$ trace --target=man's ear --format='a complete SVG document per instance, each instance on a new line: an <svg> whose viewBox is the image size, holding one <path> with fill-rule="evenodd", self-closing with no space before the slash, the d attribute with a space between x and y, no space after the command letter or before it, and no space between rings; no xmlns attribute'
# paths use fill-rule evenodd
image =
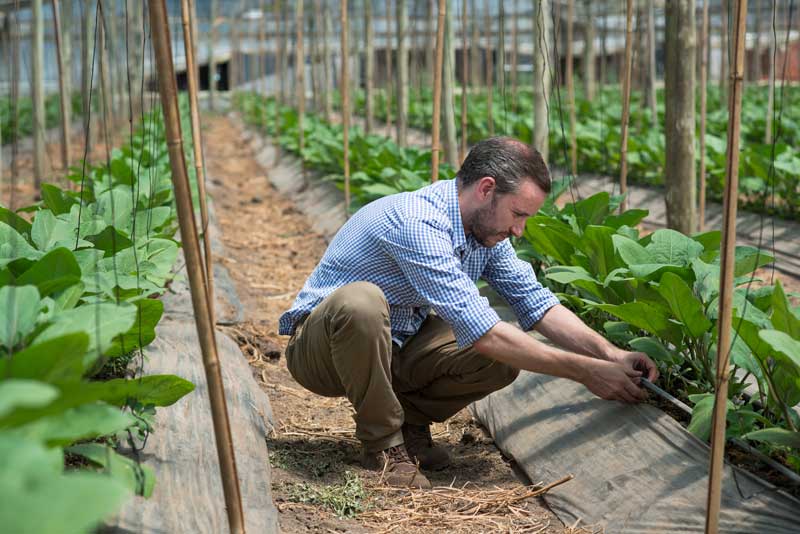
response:
<svg viewBox="0 0 800 534"><path fill-rule="evenodd" d="M480 200L485 200L494 192L496 187L496 183L494 177L487 176L479 179L476 185L476 190L478 194Z"/></svg>

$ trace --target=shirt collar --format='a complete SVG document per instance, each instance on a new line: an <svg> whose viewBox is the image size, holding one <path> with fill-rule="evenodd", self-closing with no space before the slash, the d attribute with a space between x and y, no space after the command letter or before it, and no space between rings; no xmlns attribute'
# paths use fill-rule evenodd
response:
<svg viewBox="0 0 800 534"><path fill-rule="evenodd" d="M463 248L467 242L461 215L458 194L457 179L447 180L445 188L445 197L448 215L453 226L453 243L455 249Z"/></svg>

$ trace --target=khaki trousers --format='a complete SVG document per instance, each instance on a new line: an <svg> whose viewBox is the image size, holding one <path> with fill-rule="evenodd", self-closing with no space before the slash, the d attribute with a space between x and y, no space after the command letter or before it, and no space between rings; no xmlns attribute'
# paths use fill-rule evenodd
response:
<svg viewBox="0 0 800 534"><path fill-rule="evenodd" d="M403 443L401 428L404 422L420 425L444 421L472 402L511 383L518 374L518 370L497 361L484 357L471 347L459 349L449 325L437 316L428 316L418 333L408 340L401 349L392 344L388 304L380 288L368 282L355 282L339 288L320 303L297 329L287 346L286 355L288 369L297 382L314 393L329 397L346 396L355 408L356 436L368 451L378 451Z"/></svg>

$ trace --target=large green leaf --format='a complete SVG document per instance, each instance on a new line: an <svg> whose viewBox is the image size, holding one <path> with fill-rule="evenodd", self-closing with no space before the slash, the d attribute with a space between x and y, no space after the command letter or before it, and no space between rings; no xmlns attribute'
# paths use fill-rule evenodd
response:
<svg viewBox="0 0 800 534"><path fill-rule="evenodd" d="M98 303L98 304L84 305L56 314L48 327L36 337L37 343L75 332L85 332L89 334L89 344L87 352L93 359L106 352L111 347L112 341L115 337L130 330L136 319L136 306L129 304ZM86 367L90 366L91 361L85 361Z"/></svg>
<svg viewBox="0 0 800 534"><path fill-rule="evenodd" d="M775 329L785 332L793 338L800 339L800 320L793 312L790 304L781 284L780 280L777 280L771 298L772 310L771 321Z"/></svg>
<svg viewBox="0 0 800 534"><path fill-rule="evenodd" d="M136 317L132 327L125 333L116 337L111 345L105 352L106 355L112 357L124 355L134 350L148 345L155 339L156 335L155 328L161 318L163 311L163 301L154 299L140 299L134 303L136 306Z"/></svg>
<svg viewBox="0 0 800 534"><path fill-rule="evenodd" d="M794 432L787 429L776 427L753 431L745 434L742 437L750 440L768 443L772 445L782 446L800 449L800 432Z"/></svg>
<svg viewBox="0 0 800 534"><path fill-rule="evenodd" d="M598 274L598 278L605 279L608 273L621 266L616 257L612 237L615 233L613 228L602 226L590 225L585 227L583 236L579 243L578 247L590 259L590 265L595 269Z"/></svg>
<svg viewBox="0 0 800 534"><path fill-rule="evenodd" d="M13 379L8 379L0 382L0 418L4 417L16 410L22 408L38 408L49 404L58 397L59 393L58 389L50 385L33 380Z"/></svg>
<svg viewBox="0 0 800 534"><path fill-rule="evenodd" d="M57 246L66 246L70 248L74 247L77 236L77 228L72 226L67 222L61 219L56 218L50 210L41 210L36 213L32 227L31 234L32 240L39 250L46 251Z"/></svg>
<svg viewBox="0 0 800 534"><path fill-rule="evenodd" d="M748 246L737 246L735 250L735 257L734 276L738 277L750 273L763 266L773 262L774 258L762 250Z"/></svg>
<svg viewBox="0 0 800 534"><path fill-rule="evenodd" d="M33 286L5 286L0 288L0 308L3 312L3 318L0 322L0 344L10 350L19 343L36 328L36 320L41 308L41 300L37 289Z"/></svg>
<svg viewBox="0 0 800 534"><path fill-rule="evenodd" d="M57 215L67 213L69 213L71 207L77 203L76 200L71 197L65 192L54 185L45 183L41 185L41 191L44 204L52 213Z"/></svg>
<svg viewBox="0 0 800 534"><path fill-rule="evenodd" d="M80 472L63 474L63 454L60 449L48 450L36 442L18 437L0 434L0 471L3 475L0 479L0 522L4 532L24 534L92 533L102 520L114 512L130 495L128 489L118 481L104 474Z"/></svg>
<svg viewBox="0 0 800 534"><path fill-rule="evenodd" d="M83 332L76 332L33 344L9 357L0 359L0 376L7 378L33 379L48 382L59 382L76 381L80 379L84 371L83 362L89 341L89 336Z"/></svg>
<svg viewBox="0 0 800 534"><path fill-rule="evenodd" d="M40 418L29 423L16 428L12 431L17 434L37 441L49 446L65 446L77 441L94 439L102 436L111 435L130 427L136 423L136 418L129 413L125 413L117 407L100 402L96 402L75 407L58 414Z"/></svg>
<svg viewBox="0 0 800 534"><path fill-rule="evenodd" d="M670 352L660 341L652 337L639 337L629 341L630 346L635 350L646 354L652 359L657 362L662 362L671 365L679 362L679 360L674 353Z"/></svg>
<svg viewBox="0 0 800 534"><path fill-rule="evenodd" d="M9 263L18 259L23 258L31 260L35 260L41 257L44 253L32 247L25 238L13 228L4 222L0 222L0 269Z"/></svg>
<svg viewBox="0 0 800 534"><path fill-rule="evenodd" d="M609 304L597 304L595 307L603 310L636 327L676 344L680 342L681 336L680 329L674 324L670 322L666 313L652 305L641 302L628 302L619 305Z"/></svg>
<svg viewBox="0 0 800 534"><path fill-rule="evenodd" d="M41 296L44 297L63 290L80 282L81 270L74 255L69 249L61 247L51 250L20 275L14 284L21 285L33 285L37 287Z"/></svg>
<svg viewBox="0 0 800 534"><path fill-rule="evenodd" d="M786 333L778 330L763 330L759 332L759 337L765 342L771 346L773 350L782 354L789 361L800 370L800 341L794 339Z"/></svg>
<svg viewBox="0 0 800 534"><path fill-rule="evenodd" d="M567 265L574 251L579 239L570 226L551 217L536 216L528 219L524 235L525 239L539 252L551 257L557 262L563 265Z"/></svg>
<svg viewBox="0 0 800 534"><path fill-rule="evenodd" d="M56 399L44 405L40 403L31 408L19 408L0 417L0 427L15 427L39 418L60 413L81 405L101 401L118 406L135 401L144 405L169 406L193 390L194 384L174 375L149 375L134 380L116 379L103 382L89 382L56 384L60 393ZM2 390L0 390L0 415L2 412Z"/></svg>
<svg viewBox="0 0 800 534"><path fill-rule="evenodd" d="M712 422L715 400L715 395L710 393L689 395L690 401L694 403L691 420L687 428L690 432L700 439L705 441L709 440L712 428ZM727 412L729 415L734 408L733 403L727 399Z"/></svg>
<svg viewBox="0 0 800 534"><path fill-rule="evenodd" d="M103 473L108 475L128 487L131 492L149 498L152 494L155 483L155 474L151 467L140 464L133 460L119 454L109 446L96 443L85 443L70 447L66 450L70 453L80 455L102 468Z"/></svg>
<svg viewBox="0 0 800 534"><path fill-rule="evenodd" d="M7 208L0 205L0 222L7 224L13 229L14 229L21 235L29 237L31 232L32 225L26 220Z"/></svg>
<svg viewBox="0 0 800 534"><path fill-rule="evenodd" d="M660 229L650 235L650 243L645 247L653 258L655 263L667 264L681 266L685 266L700 255L704 249L702 244L676 231L669 229Z"/></svg>
<svg viewBox="0 0 800 534"><path fill-rule="evenodd" d="M669 304L673 314L683 325L693 338L699 338L711 328L712 324L705 315L703 306L683 279L673 273L667 272L662 276L657 290Z"/></svg>

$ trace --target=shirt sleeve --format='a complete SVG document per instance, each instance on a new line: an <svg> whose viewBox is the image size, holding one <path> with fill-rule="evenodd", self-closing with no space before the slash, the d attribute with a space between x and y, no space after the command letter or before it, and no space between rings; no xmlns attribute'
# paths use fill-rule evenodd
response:
<svg viewBox="0 0 800 534"><path fill-rule="evenodd" d="M495 246L492 256L485 268L482 276L508 303L513 309L518 318L521 328L526 331L531 329L545 314L552 307L560 303L558 299L549 289L542 286L536 278L531 264L518 258L514 249L507 239Z"/></svg>
<svg viewBox="0 0 800 534"><path fill-rule="evenodd" d="M457 344L461 348L471 345L501 320L498 315L491 307L487 299L481 296L474 282L463 272L454 252L451 235L443 223L429 220L410 219L385 235L381 241L384 251L393 258L413 288L453 329Z"/></svg>

